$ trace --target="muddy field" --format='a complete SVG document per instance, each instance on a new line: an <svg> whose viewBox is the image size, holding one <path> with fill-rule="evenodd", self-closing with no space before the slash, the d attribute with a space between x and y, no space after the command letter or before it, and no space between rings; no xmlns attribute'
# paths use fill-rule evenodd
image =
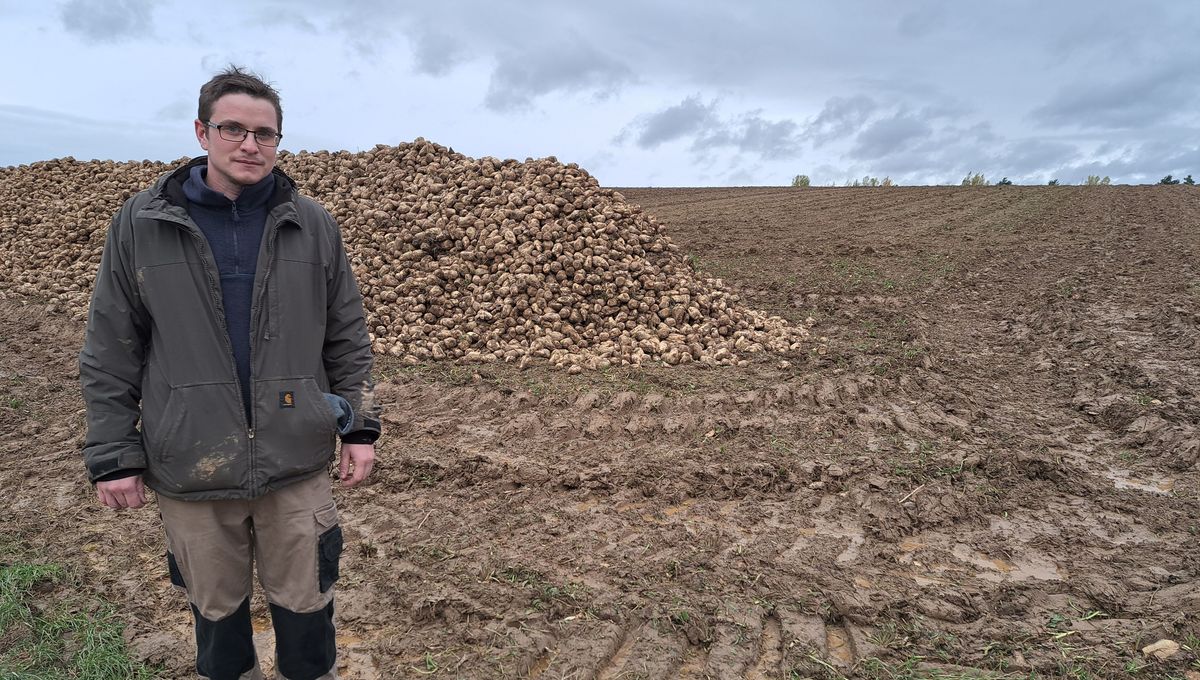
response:
<svg viewBox="0 0 1200 680"><path fill-rule="evenodd" d="M837 189L624 189L621 193L656 216L701 272L722 278L751 306L811 326L811 351L802 359L757 355L749 367L608 369L574 376L540 366L405 366L381 358L377 375L387 411L379 464L367 487L338 494L348 544L338 593L342 678L639 678L1200 677L1200 631L1200 193L1193 186ZM73 568L126 612L128 638L139 657L164 666L164 677L187 677L191 666L190 616L185 601L169 588L161 531L154 508L116 513L97 505L77 453L84 421L75 365L83 330L28 299L0 300L1 521L20 541ZM255 622L269 659L269 622L258 600ZM1179 649L1164 660L1141 650L1164 639Z"/></svg>

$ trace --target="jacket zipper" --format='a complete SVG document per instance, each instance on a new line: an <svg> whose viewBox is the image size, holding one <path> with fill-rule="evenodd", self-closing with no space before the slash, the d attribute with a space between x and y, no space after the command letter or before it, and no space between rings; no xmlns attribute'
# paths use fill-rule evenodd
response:
<svg viewBox="0 0 1200 680"><path fill-rule="evenodd" d="M249 409L251 416L251 421L247 424L248 464L249 484L252 496L257 494L256 478L255 431L256 412L255 405L256 400L254 386L253 336L251 336L250 359L250 399ZM240 250L238 239L239 232L238 225L240 219L235 200L231 205L232 219L234 223L233 234L234 238L235 268L240 274L241 268L237 260ZM241 394L240 385L240 376L238 376L239 395ZM232 356L232 347L230 342L230 351Z"/></svg>
<svg viewBox="0 0 1200 680"><path fill-rule="evenodd" d="M273 253L279 225L277 220L265 226L268 236L266 240L266 266L262 276L261 283L256 292L257 301L252 309L252 324L263 327L263 340L270 340L269 332L263 319L264 313L264 299L268 286L274 258ZM256 400L253 393L253 380L256 352L258 344L258 332L251 333L250 344L250 363L252 390L252 397L250 409L252 415L256 420ZM253 489L256 469L256 461L254 441L255 433L252 425L248 432L251 455L250 459L251 471L251 484Z"/></svg>
<svg viewBox="0 0 1200 680"><path fill-rule="evenodd" d="M242 395L240 378L237 373L232 345L228 335L228 329L220 296L219 285L213 272L215 264L211 255L205 238L202 233L192 230L186 222L175 222L186 229L196 243L209 284L210 296L222 333L230 364L233 368L233 374L238 396ZM255 470L254 429L252 423L245 420L245 408L236 409L241 418L248 438L249 487L251 495L256 495ZM251 414L253 418L254 408L252 397ZM253 341L250 354L253 358Z"/></svg>
<svg viewBox="0 0 1200 680"><path fill-rule="evenodd" d="M234 225L232 230L234 245L234 265L235 273L241 274L241 263L238 256L240 254L239 227L240 220L235 202L231 204L232 210L232 218Z"/></svg>

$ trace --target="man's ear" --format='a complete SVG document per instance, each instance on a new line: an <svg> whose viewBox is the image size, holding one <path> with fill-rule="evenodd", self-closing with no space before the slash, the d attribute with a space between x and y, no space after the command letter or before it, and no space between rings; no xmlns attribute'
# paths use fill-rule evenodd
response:
<svg viewBox="0 0 1200 680"><path fill-rule="evenodd" d="M197 119L194 122L196 136L201 147L206 151L208 150L208 128L203 122Z"/></svg>

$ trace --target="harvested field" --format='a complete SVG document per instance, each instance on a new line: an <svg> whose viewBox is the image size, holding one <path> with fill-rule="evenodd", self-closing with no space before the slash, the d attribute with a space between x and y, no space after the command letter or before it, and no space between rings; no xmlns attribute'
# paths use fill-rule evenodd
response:
<svg viewBox="0 0 1200 680"><path fill-rule="evenodd" d="M799 353L755 352L744 366L644 363L569 374L542 361L459 364L379 358L379 395L385 402L385 433L375 474L365 488L339 494L347 542L338 596L343 678L644 678L1193 677L1200 668L1200 231L1200 195L1193 186L831 189L621 189L625 201L641 206L700 273L720 277L746 307L811 326ZM187 604L169 588L160 530L154 510L114 513L97 505L78 458L83 418L75 364L83 330L65 314L45 314L43 300L12 294L0 303L0 416L4 531L77 570L128 614L130 640L139 654L183 678L191 666ZM1141 651L1162 639L1179 645L1166 659ZM270 631L263 604L257 601L256 630Z"/></svg>

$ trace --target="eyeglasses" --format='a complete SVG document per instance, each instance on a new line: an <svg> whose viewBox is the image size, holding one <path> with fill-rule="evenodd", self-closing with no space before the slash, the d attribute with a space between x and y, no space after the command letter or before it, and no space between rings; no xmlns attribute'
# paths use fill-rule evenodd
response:
<svg viewBox="0 0 1200 680"><path fill-rule="evenodd" d="M238 124L214 124L209 121L205 121L204 126L217 129L220 137L226 141L235 142L243 142L251 132ZM252 133L259 146L276 147L282 139L282 134L269 130L257 130Z"/></svg>

